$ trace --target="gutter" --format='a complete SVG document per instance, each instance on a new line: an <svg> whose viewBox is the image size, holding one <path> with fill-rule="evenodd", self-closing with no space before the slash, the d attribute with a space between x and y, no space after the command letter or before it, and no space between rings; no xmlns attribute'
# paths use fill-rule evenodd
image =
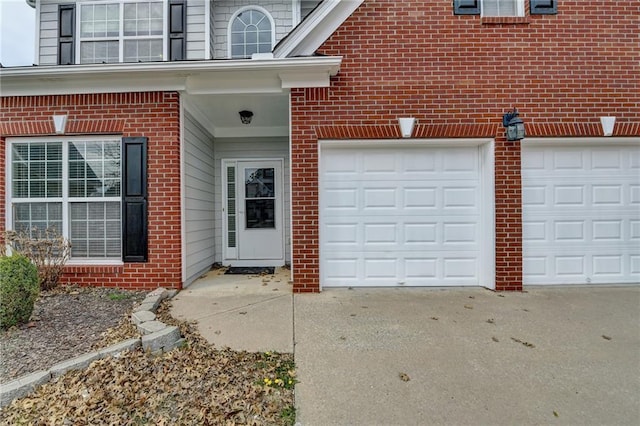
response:
<svg viewBox="0 0 640 426"><path fill-rule="evenodd" d="M137 92L153 90L184 90L188 92L190 87L197 87L198 93L215 93L224 87L226 94L235 90L243 92L256 90L273 92L295 87L325 87L329 85L329 79L337 74L341 65L342 57L332 56L314 56L308 57L274 59L270 58L227 60L164 62L66 65L62 66L37 66L4 68L0 69L0 96L17 96L78 93Z"/></svg>

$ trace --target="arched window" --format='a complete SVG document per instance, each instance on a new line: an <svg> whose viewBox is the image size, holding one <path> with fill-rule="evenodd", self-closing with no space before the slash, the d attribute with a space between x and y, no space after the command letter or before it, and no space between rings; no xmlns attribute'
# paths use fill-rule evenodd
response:
<svg viewBox="0 0 640 426"><path fill-rule="evenodd" d="M254 53L266 53L272 51L274 25L271 17L265 9L253 7L241 10L234 16L230 23L229 40L230 53L232 58L248 58Z"/></svg>

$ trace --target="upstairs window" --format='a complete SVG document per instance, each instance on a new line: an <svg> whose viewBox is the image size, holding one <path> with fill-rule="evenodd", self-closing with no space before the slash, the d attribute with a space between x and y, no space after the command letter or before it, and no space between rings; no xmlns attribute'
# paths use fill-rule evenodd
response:
<svg viewBox="0 0 640 426"><path fill-rule="evenodd" d="M229 39L231 58L248 58L255 53L266 53L271 52L273 44L274 32L274 25L271 17L266 10L255 8L248 8L240 11L233 17L230 23Z"/></svg>
<svg viewBox="0 0 640 426"><path fill-rule="evenodd" d="M502 17L507 16L524 16L524 7L523 0L481 0L481 16L498 16Z"/></svg>
<svg viewBox="0 0 640 426"><path fill-rule="evenodd" d="M481 15L484 17L525 17L525 0L453 0L454 15ZM558 0L529 0L530 10L530 15L552 15L558 13Z"/></svg>
<svg viewBox="0 0 640 426"><path fill-rule="evenodd" d="M124 1L105 3L80 3L79 24L79 55L80 63L102 63L162 61L164 56L164 38L163 34L164 22L164 8L163 1Z"/></svg>

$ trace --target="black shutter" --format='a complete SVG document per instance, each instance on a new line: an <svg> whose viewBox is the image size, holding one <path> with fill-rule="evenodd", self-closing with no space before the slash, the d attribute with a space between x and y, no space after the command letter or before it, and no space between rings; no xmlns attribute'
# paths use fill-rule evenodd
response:
<svg viewBox="0 0 640 426"><path fill-rule="evenodd" d="M123 157L122 210L123 223L122 230L123 262L146 262L148 258L148 221L147 214L148 210L147 199L147 137L124 137L123 142Z"/></svg>
<svg viewBox="0 0 640 426"><path fill-rule="evenodd" d="M557 6L558 0L530 0L530 14L534 15L549 14L557 14Z"/></svg>
<svg viewBox="0 0 640 426"><path fill-rule="evenodd" d="M183 0L170 0L169 5L169 61L177 61L186 60L186 2Z"/></svg>
<svg viewBox="0 0 640 426"><path fill-rule="evenodd" d="M454 14L459 15L480 15L480 0L454 0L453 4L454 8Z"/></svg>
<svg viewBox="0 0 640 426"><path fill-rule="evenodd" d="M74 41L75 37L75 4L61 4L58 8L58 65L67 65L75 63L75 45Z"/></svg>

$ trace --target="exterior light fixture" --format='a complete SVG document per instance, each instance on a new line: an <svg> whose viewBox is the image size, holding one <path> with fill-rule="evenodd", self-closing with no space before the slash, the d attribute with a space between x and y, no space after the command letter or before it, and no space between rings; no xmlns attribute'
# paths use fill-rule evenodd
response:
<svg viewBox="0 0 640 426"><path fill-rule="evenodd" d="M240 118L242 123L245 124L250 124L252 120L253 115L254 115L252 111L244 110L240 111L239 112Z"/></svg>
<svg viewBox="0 0 640 426"><path fill-rule="evenodd" d="M403 138L408 138L412 136L415 123L415 118L413 117L410 117L406 118L398 118L400 128L401 132Z"/></svg>
<svg viewBox="0 0 640 426"><path fill-rule="evenodd" d="M522 140L525 136L525 131L524 122L519 118L519 114L516 108L515 108L510 112L505 113L503 116L503 125L506 129L506 137L508 141L515 141Z"/></svg>
<svg viewBox="0 0 640 426"><path fill-rule="evenodd" d="M67 121L67 115L53 115L52 118L54 123L55 133L58 134L64 134Z"/></svg>
<svg viewBox="0 0 640 426"><path fill-rule="evenodd" d="M615 124L616 118L615 116L604 116L600 118L604 136L612 136Z"/></svg>

